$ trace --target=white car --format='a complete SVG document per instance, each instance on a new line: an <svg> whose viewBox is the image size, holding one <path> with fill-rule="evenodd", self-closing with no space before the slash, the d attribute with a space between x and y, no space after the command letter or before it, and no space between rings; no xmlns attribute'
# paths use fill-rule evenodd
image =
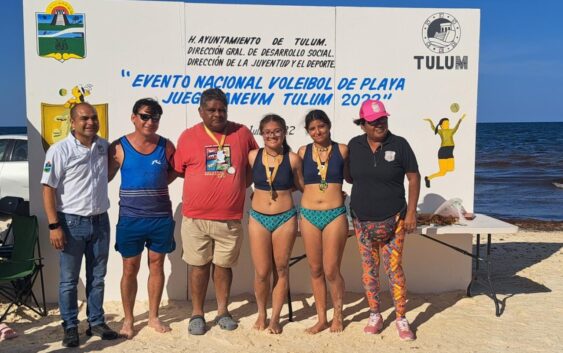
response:
<svg viewBox="0 0 563 353"><path fill-rule="evenodd" d="M28 147L26 135L0 135L0 198L7 196L11 196L20 197L27 201L29 200L29 182L28 159Z"/></svg>

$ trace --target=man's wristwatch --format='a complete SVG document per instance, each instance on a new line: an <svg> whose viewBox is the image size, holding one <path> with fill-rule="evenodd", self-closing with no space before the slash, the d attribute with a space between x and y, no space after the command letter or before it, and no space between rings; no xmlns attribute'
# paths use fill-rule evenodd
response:
<svg viewBox="0 0 563 353"><path fill-rule="evenodd" d="M48 228L51 230L54 230L60 227L61 226L60 222L56 221L58 222L48 224Z"/></svg>

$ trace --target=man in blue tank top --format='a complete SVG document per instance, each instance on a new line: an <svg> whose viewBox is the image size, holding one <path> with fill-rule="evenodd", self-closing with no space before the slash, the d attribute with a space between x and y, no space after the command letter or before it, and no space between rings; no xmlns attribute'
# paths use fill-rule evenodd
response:
<svg viewBox="0 0 563 353"><path fill-rule="evenodd" d="M173 169L172 161L175 148L170 141L156 134L162 113L162 108L156 100L145 98L137 101L133 108L131 118L135 130L113 142L109 150L109 180L113 178L121 168L121 178L119 210L119 219L116 229L116 241L115 248L123 257L123 272L120 285L124 312L124 322L120 334L130 339L134 334L133 326L134 322L133 310L137 291L137 276L144 246L148 247L149 277L148 281L149 313L148 325L160 333L169 332L170 328L159 320L158 313L165 279L163 267L166 254L175 250L174 234L174 223L168 186L177 176Z"/></svg>

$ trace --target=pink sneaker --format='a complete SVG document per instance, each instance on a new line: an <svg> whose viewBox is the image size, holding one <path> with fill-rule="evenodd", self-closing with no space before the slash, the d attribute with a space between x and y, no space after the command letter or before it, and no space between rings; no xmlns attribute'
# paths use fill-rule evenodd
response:
<svg viewBox="0 0 563 353"><path fill-rule="evenodd" d="M409 326L409 324L406 318L396 319L396 325L399 336L401 340L408 341L412 341L416 339L415 335L411 330Z"/></svg>
<svg viewBox="0 0 563 353"><path fill-rule="evenodd" d="M369 334L378 334L381 330L383 326L383 321L382 317L380 313L375 313L371 312L369 317L367 325L364 328L364 333Z"/></svg>

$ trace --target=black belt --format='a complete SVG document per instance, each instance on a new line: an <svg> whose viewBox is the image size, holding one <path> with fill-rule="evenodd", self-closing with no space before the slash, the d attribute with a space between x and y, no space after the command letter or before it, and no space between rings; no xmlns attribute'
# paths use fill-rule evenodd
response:
<svg viewBox="0 0 563 353"><path fill-rule="evenodd" d="M61 212L62 213L68 215L76 216L82 218L82 219L86 219L94 222L99 221L105 216L107 215L107 211L96 215L85 216L81 215L67 213Z"/></svg>
<svg viewBox="0 0 563 353"><path fill-rule="evenodd" d="M102 219L102 217L106 216L107 214L107 212L103 212L103 213L95 215L87 216L81 216L92 221L98 221Z"/></svg>

